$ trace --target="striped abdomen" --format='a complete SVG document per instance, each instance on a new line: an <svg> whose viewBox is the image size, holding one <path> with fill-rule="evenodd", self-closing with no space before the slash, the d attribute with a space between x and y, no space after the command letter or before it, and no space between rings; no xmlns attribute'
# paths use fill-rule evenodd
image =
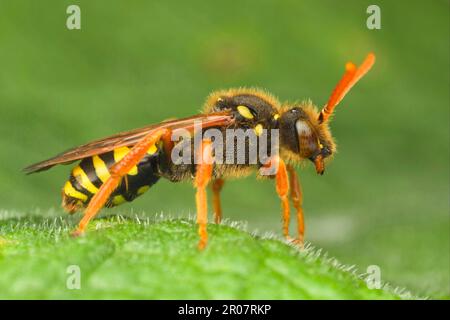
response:
<svg viewBox="0 0 450 320"><path fill-rule="evenodd" d="M81 207L85 207L104 182L110 177L109 168L124 157L128 153L130 149L126 147L122 147L110 152L83 159L72 171L68 180L64 186L63 191L63 207L70 212L74 212ZM143 158L139 164L131 169L127 175L123 178L118 187L111 195L106 204L107 207L112 207L127 201L131 201L149 189L161 177L157 174L158 170L158 157L159 153L157 148L154 145L148 152L147 156Z"/></svg>

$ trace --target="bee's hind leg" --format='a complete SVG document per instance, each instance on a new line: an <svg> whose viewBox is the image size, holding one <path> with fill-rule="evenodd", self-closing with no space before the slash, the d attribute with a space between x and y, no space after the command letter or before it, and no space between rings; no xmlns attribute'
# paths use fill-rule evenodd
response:
<svg viewBox="0 0 450 320"><path fill-rule="evenodd" d="M213 197L214 217L215 223L218 224L221 222L222 218L222 213L221 202L220 193L225 181L223 180L225 179L218 178L213 180L212 185Z"/></svg>
<svg viewBox="0 0 450 320"><path fill-rule="evenodd" d="M122 159L110 168L110 176L102 185L97 193L93 196L86 209L83 217L79 224L78 228L72 233L72 236L78 236L83 234L89 222L100 210L106 203L110 196L118 186L123 176L124 176L146 155L148 150L164 136L170 134L170 130L166 129L161 129L152 132L143 137Z"/></svg>

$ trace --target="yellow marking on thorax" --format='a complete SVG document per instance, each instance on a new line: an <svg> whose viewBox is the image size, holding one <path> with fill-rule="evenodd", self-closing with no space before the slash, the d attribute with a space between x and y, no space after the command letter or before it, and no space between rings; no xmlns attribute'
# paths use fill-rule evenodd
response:
<svg viewBox="0 0 450 320"><path fill-rule="evenodd" d="M65 184L64 189L64 193L68 196L78 199L84 202L86 201L88 197L84 194L76 190L72 185L70 181L67 181Z"/></svg>
<svg viewBox="0 0 450 320"><path fill-rule="evenodd" d="M130 150L128 147L119 147L121 148L114 149L114 159L116 163L120 161ZM137 166L133 166L131 170L127 173L130 175L137 175L138 173L138 171Z"/></svg>
<svg viewBox="0 0 450 320"><path fill-rule="evenodd" d="M91 193L94 194L98 192L98 188L90 181L87 175L84 171L80 166L76 166L73 170L72 173L77 180L78 180L81 185Z"/></svg>
<svg viewBox="0 0 450 320"><path fill-rule="evenodd" d="M275 114L273 117L274 120L278 120L280 117L280 115L279 114Z"/></svg>
<svg viewBox="0 0 450 320"><path fill-rule="evenodd" d="M91 159L93 159L93 163L96 173L96 174L103 183L110 177L110 174L108 169L106 165L102 159L98 156L96 155Z"/></svg>
<svg viewBox="0 0 450 320"><path fill-rule="evenodd" d="M253 119L254 117L249 108L245 106L241 105L240 105L236 107L238 111L244 118L249 119Z"/></svg>
<svg viewBox="0 0 450 320"><path fill-rule="evenodd" d="M260 124L259 124L254 127L254 131L256 135L256 136L260 136L263 132L263 126Z"/></svg>

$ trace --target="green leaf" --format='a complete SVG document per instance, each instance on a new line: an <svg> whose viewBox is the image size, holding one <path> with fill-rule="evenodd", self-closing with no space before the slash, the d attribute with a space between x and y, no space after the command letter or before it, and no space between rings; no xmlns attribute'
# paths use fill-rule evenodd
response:
<svg viewBox="0 0 450 320"><path fill-rule="evenodd" d="M181 219L152 220L114 216L94 220L85 236L75 239L68 236L75 223L75 218L55 218L30 216L21 218L7 218L0 221L0 299L16 298L75 299L87 298L102 299L134 298L139 299L398 299L402 297L385 285L381 290L369 289L364 280L349 268L343 266L309 246L302 250L273 237L263 237L250 234L235 224L208 225L209 243L204 251L197 251L197 227L193 221ZM66 283L71 274L67 269L73 265L80 267L80 289L68 289Z"/></svg>

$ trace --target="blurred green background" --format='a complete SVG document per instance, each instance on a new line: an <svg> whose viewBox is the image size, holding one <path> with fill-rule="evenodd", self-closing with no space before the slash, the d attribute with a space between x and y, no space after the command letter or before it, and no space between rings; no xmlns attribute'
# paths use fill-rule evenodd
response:
<svg viewBox="0 0 450 320"><path fill-rule="evenodd" d="M0 1L0 208L19 212L56 207L59 215L60 190L71 168L62 166L42 174L25 176L20 170L27 165L89 140L174 117L183 117L197 113L210 91L237 86L256 86L268 89L283 101L310 98L318 105L323 105L340 77L346 61L360 62L370 50L377 54L376 66L350 93L338 108L332 126L338 145L338 154L323 176L317 176L311 164L299 170L304 192L307 239L344 263L357 265L362 273L370 265L380 265L383 280L423 295L449 297L449 242L449 1L265 1L261 0L215 2L191 1L27 1ZM248 229L280 233L279 202L271 182L258 182L251 178L227 183L223 191L224 213L227 218L248 221ZM176 216L187 216L195 212L193 190L189 183L174 185L162 180L151 191L131 204L119 207L115 212L144 212L149 215L162 212ZM70 3L81 6L81 30L66 29L66 8ZM368 30L366 7L376 3L381 7L382 30Z"/></svg>

